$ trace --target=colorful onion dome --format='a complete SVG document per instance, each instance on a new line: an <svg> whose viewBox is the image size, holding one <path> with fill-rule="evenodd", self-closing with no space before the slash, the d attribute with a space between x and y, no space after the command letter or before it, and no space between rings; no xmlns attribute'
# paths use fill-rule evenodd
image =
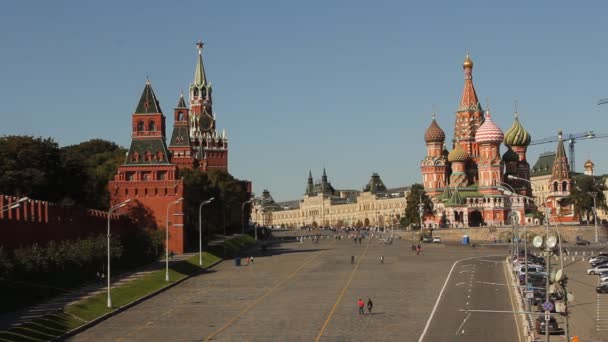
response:
<svg viewBox="0 0 608 342"><path fill-rule="evenodd" d="M518 162L519 160L519 155L515 152L509 147L505 153L503 154L502 159L505 162Z"/></svg>
<svg viewBox="0 0 608 342"><path fill-rule="evenodd" d="M476 143L500 143L504 140L504 135L502 131L496 125L492 120L489 110L488 112L487 110L483 124L479 127L476 133L475 137Z"/></svg>
<svg viewBox="0 0 608 342"><path fill-rule="evenodd" d="M465 162L470 159L470 157L468 153L462 148L460 144L457 143L455 147L448 155L448 161L451 162Z"/></svg>
<svg viewBox="0 0 608 342"><path fill-rule="evenodd" d="M445 141L445 135L444 131L440 128L435 119L435 115L433 113L433 119L430 125L427 129L424 135L425 142L429 143L432 142L441 142Z"/></svg>
<svg viewBox="0 0 608 342"><path fill-rule="evenodd" d="M473 62L470 58L470 56L468 51L464 61L463 66L464 69L471 68L473 67Z"/></svg>
<svg viewBox="0 0 608 342"><path fill-rule="evenodd" d="M509 129L505 134L504 139L504 144L507 146L528 146L531 141L531 137L529 133L525 130L519 121L517 112L516 111L514 121L512 125Z"/></svg>

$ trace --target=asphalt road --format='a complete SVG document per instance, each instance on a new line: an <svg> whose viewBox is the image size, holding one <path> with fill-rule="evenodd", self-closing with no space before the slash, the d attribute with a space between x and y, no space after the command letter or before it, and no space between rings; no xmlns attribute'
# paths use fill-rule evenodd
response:
<svg viewBox="0 0 608 342"><path fill-rule="evenodd" d="M461 311L462 310L513 311L505 274L503 263L504 257L487 257L460 261L454 268L427 332L422 341L427 342L433 342L448 341L452 342L463 341L478 341L513 342L519 340L515 318L512 313Z"/></svg>
<svg viewBox="0 0 608 342"><path fill-rule="evenodd" d="M392 246L386 246L377 240L366 240L360 245L348 240L323 239L316 245L309 240L279 244L272 247L267 255L257 256L254 265L235 267L231 260L224 262L207 273L194 277L171 289L113 317L72 338L71 341L154 341L159 340L188 341L416 341L422 333L446 278L455 260L484 255L506 254L504 248L473 248L461 246L425 245L420 256L410 250L411 242L396 240ZM465 316L457 310L465 305L463 293L469 289L469 283L463 286L458 282L469 281L473 272L454 273L432 322L428 341L458 341L455 332ZM514 328L512 316L484 316L470 317L464 328L467 341L487 341L491 330L493 341L497 335L514 336ZM499 308L506 307L509 302L504 289L472 284L470 307ZM458 272L474 267L474 280L505 282L501 265L495 262L472 261L470 266L457 265ZM372 314L357 315L356 300L371 298L375 304ZM350 264L351 255L355 256L356 264ZM474 328L473 324L481 323L483 327ZM384 256L384 264L380 264L380 256Z"/></svg>

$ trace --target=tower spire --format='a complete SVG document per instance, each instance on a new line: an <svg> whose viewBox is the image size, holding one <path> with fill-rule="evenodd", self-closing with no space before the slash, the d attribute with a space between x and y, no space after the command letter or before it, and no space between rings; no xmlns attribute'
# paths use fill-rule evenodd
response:
<svg viewBox="0 0 608 342"><path fill-rule="evenodd" d="M203 86L207 84L206 76L203 62L202 53L203 48L204 44L200 39L196 44L198 51L197 63L196 66L194 80L194 85L198 86L199 87Z"/></svg>
<svg viewBox="0 0 608 342"><path fill-rule="evenodd" d="M473 85L472 78L473 61L472 61L468 51L463 64L465 82L460 104L459 111L467 111L472 110L477 111L481 111L481 107L475 90Z"/></svg>

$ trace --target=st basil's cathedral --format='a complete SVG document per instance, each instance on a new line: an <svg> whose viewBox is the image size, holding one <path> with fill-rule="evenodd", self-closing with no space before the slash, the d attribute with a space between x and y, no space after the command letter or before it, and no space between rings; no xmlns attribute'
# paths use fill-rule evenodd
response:
<svg viewBox="0 0 608 342"><path fill-rule="evenodd" d="M526 158L527 148L531 141L531 137L520 122L516 111L512 126L505 133L493 122L490 110L482 110L472 79L473 63L468 53L463 64L464 74L464 87L461 99L456 115L451 151L446 148L446 135L437 122L435 115L424 135L427 152L421 163L421 169L424 187L434 205L434 214L425 216L424 221L426 227L461 227L502 226L510 223L513 216L521 224L526 223L526 214L535 208L534 203L521 196L509 196L502 193L501 188L513 189L515 193L526 196L531 196L531 188L529 183L525 181L530 179L530 166ZM507 149L505 153L501 155L500 147L503 142ZM507 175L511 175L525 180L512 180Z"/></svg>

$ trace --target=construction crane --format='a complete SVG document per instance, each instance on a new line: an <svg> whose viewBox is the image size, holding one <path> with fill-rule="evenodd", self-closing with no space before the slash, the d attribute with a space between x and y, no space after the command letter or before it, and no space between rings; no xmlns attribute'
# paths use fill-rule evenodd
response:
<svg viewBox="0 0 608 342"><path fill-rule="evenodd" d="M572 134L563 134L562 136L563 140L568 142L569 152L570 171L573 172L575 171L575 143L579 140L597 139L604 138L608 138L608 133L596 133L592 131L587 131L587 132ZM558 135L550 137L531 141L530 145L537 145L550 143L557 142L559 139Z"/></svg>

